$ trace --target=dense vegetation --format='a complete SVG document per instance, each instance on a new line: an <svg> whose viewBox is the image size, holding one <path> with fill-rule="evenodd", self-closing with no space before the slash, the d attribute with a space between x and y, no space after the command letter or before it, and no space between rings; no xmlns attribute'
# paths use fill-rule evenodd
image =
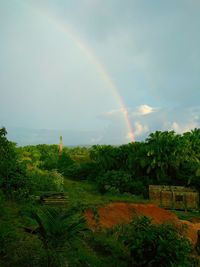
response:
<svg viewBox="0 0 200 267"><path fill-rule="evenodd" d="M188 240L182 237L180 230L175 228L171 225L155 225L147 218L139 218L128 225L118 226L109 230L101 230L94 232L88 228L83 215L84 209L107 201L120 199L132 202L136 199L135 195L148 197L148 184L161 184L193 186L200 191L200 129L195 129L182 135L178 135L173 132L154 132L143 142L137 142L119 146L100 145L87 148L82 147L70 148L65 147L60 154L57 145L43 145L19 147L6 139L6 128L1 128L0 134L0 266L75 266L177 266L196 266L191 257L192 248ZM38 202L37 197L45 192L65 192L69 197L68 207L63 208L47 207ZM72 187L81 180L81 188L74 192ZM87 187L87 195L82 194Z"/></svg>
<svg viewBox="0 0 200 267"><path fill-rule="evenodd" d="M164 184L192 186L200 190L200 129L195 129L190 132L185 133L182 135L175 134L173 131L169 132L156 132L149 135L145 142L136 142L120 146L100 145L89 148L83 148L79 147L71 149L65 148L61 155L58 154L56 145L47 146L49 145L28 146L19 149L22 156L22 161L26 163L32 169L48 170L49 171L56 170L63 175L75 180L88 180L97 184L101 192L103 193L109 190L115 190L121 192L129 192L133 194L142 194L147 195L147 189L149 184Z"/></svg>

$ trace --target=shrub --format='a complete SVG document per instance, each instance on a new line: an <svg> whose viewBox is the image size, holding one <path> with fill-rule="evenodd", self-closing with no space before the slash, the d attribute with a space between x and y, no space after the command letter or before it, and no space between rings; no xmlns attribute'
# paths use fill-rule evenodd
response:
<svg viewBox="0 0 200 267"><path fill-rule="evenodd" d="M63 151L61 155L59 155L57 166L57 168L59 171L61 173L66 176L67 176L69 166L71 166L74 162L68 154L64 151Z"/></svg>
<svg viewBox="0 0 200 267"><path fill-rule="evenodd" d="M129 188L129 192L136 195L141 195L146 196L146 191L148 190L143 183L144 182L138 179L137 180L133 179L130 181Z"/></svg>
<svg viewBox="0 0 200 267"><path fill-rule="evenodd" d="M36 211L33 211L31 217L34 219L38 226L36 231L39 238L41 240L42 246L45 251L46 256L48 260L48 265L45 266L53 267L68 266L67 261L66 255L68 250L78 241L80 243L84 232L88 230L85 224L85 220L83 216L74 212L74 210L72 209L65 211L61 209L50 207L44 207Z"/></svg>
<svg viewBox="0 0 200 267"><path fill-rule="evenodd" d="M6 222L5 221L1 221L0 224L0 245L1 243L0 250L0 258L7 260L9 257L11 249L12 251L13 243L16 239L16 233L14 228Z"/></svg>
<svg viewBox="0 0 200 267"><path fill-rule="evenodd" d="M188 240L180 235L178 230L172 225L166 224L155 225L151 223L151 220L146 217L142 217L134 220L131 224L119 227L118 231L119 235L119 239L127 246L130 252L130 262L131 266L148 266L154 267L161 266L165 267L172 266L187 267L191 266L189 256L190 258L191 246Z"/></svg>
<svg viewBox="0 0 200 267"><path fill-rule="evenodd" d="M28 184L29 182L26 175L26 170L25 165L20 163L19 160L19 156L17 152L15 144L7 140L7 136L6 138L7 133L5 128L0 128L0 187L7 197L12 197L17 195L23 197L27 196L28 194L29 186Z"/></svg>
<svg viewBox="0 0 200 267"><path fill-rule="evenodd" d="M78 180L89 180L93 181L98 176L101 171L99 166L96 163L92 162L84 162L82 163L75 163L68 167L67 172L67 176L71 178L71 179Z"/></svg>
<svg viewBox="0 0 200 267"><path fill-rule="evenodd" d="M97 180L96 180L98 188L101 193L104 193L113 189L118 191L121 193L127 192L131 192L131 188L133 188L133 179L131 175L125 172L121 171L117 171L111 170L113 171L108 171L105 173L97 177Z"/></svg>
<svg viewBox="0 0 200 267"><path fill-rule="evenodd" d="M30 174L29 174L31 182L32 193L36 192L37 191L56 191L58 192L63 191L64 179L62 175L55 170L49 171L48 171L37 169L33 170L31 170Z"/></svg>
<svg viewBox="0 0 200 267"><path fill-rule="evenodd" d="M99 259L100 257L103 263L101 266L105 266L114 267L118 266L123 267L127 267L127 260L129 256L128 252L126 248L123 243L116 240L115 236L103 231L99 231L99 232L92 233L90 237L89 235L88 241L90 245L97 254Z"/></svg>

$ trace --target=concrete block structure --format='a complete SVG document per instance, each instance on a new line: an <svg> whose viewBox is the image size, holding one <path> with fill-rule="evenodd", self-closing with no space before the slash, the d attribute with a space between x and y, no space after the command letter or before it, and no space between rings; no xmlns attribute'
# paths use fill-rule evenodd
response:
<svg viewBox="0 0 200 267"><path fill-rule="evenodd" d="M149 196L150 200L161 207L169 209L186 210L198 210L199 208L199 195L198 191L194 189L181 186L175 186L155 185L149 185Z"/></svg>

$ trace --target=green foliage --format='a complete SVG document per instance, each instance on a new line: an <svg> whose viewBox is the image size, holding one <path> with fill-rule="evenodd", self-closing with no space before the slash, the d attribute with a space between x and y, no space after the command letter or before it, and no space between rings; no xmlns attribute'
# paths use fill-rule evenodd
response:
<svg viewBox="0 0 200 267"><path fill-rule="evenodd" d="M50 170L57 169L58 159L59 155L58 150L58 146L56 145L48 145L42 144L44 145L37 145L36 148L37 150L40 154L40 163L39 167L46 170Z"/></svg>
<svg viewBox="0 0 200 267"><path fill-rule="evenodd" d="M62 210L57 208L47 207L46 206L35 212L32 213L32 218L36 220L38 227L37 233L39 237L42 241L45 248L53 248L58 251L63 249L67 243L71 242L73 239L78 237L77 235L86 229L84 219L70 210L66 212Z"/></svg>
<svg viewBox="0 0 200 267"><path fill-rule="evenodd" d="M111 170L113 171L108 171L102 175L98 177L96 181L99 189L101 193L104 193L112 189L117 190L121 193L124 192L129 192L129 187L132 180L132 177L128 174L122 171L117 171Z"/></svg>
<svg viewBox="0 0 200 267"><path fill-rule="evenodd" d="M97 232L89 238L89 243L99 256L103 258L104 266L116 266L155 267L159 266L168 267L172 266L181 267L199 266L197 262L195 266L195 262L191 257L191 246L189 242L186 238L182 237L180 229L177 229L173 226L168 224L156 225L152 224L148 218L144 217L134 219L130 225L120 225L108 230L102 230ZM104 259L108 259L108 262Z"/></svg>
<svg viewBox="0 0 200 267"><path fill-rule="evenodd" d="M121 267L126 267L128 266L129 252L124 244L116 239L115 235L108 234L110 233L106 231L100 231L90 236L88 241L90 246L92 247L94 251L98 254L99 258L102 257L102 260L104 264L103 266L116 267L116 266Z"/></svg>
<svg viewBox="0 0 200 267"><path fill-rule="evenodd" d="M67 260L66 257L66 253L77 239L79 239L83 232L87 230L85 225L85 221L83 217L78 214L74 214L73 210L64 211L59 209L48 207L44 207L37 211L32 213L32 218L37 222L38 226L36 230L37 234L43 245L44 250L45 249L48 260L48 266L65 266Z"/></svg>
<svg viewBox="0 0 200 267"><path fill-rule="evenodd" d="M65 150L69 155L72 159L74 161L78 163L84 163L90 161L90 148L84 147L74 147L72 148L65 148Z"/></svg>
<svg viewBox="0 0 200 267"><path fill-rule="evenodd" d="M1 218L4 214L5 210L4 205L5 201L5 197L2 191L0 189L0 220Z"/></svg>
<svg viewBox="0 0 200 267"><path fill-rule="evenodd" d="M200 215L199 211L189 211L191 212L178 210L175 211L174 209L173 213L175 213L177 217L181 220L186 220L192 222L199 222L200 220Z"/></svg>
<svg viewBox="0 0 200 267"><path fill-rule="evenodd" d="M135 220L131 224L122 226L117 229L118 237L129 250L130 252L130 260L131 266L147 266L151 267L164 266L162 267L175 266L179 267L186 266L191 266L190 259L191 247L188 240L180 235L178 230L174 226L167 224L156 225L152 224L150 220L146 217L142 217Z"/></svg>
<svg viewBox="0 0 200 267"><path fill-rule="evenodd" d="M21 148L18 149L21 156L21 162L22 162L26 165L28 169L32 171L33 170L38 169L50 171L57 170L64 175L68 175L68 169L74 162L70 156L68 150L64 149L62 153L60 155L58 150L58 146L54 145L39 145L35 146L28 146Z"/></svg>
<svg viewBox="0 0 200 267"><path fill-rule="evenodd" d="M35 237L25 236L25 235L19 239L16 243L15 241L15 247L10 251L9 252L9 259L4 263L6 264L2 266L8 267L12 266L29 267L44 267L48 266L48 259L46 253L46 252L43 248L40 241Z"/></svg>
<svg viewBox="0 0 200 267"><path fill-rule="evenodd" d="M147 196L147 188L149 183L156 184L185 185L184 186L193 185L200 191L200 154L199 150L200 144L200 129L194 129L193 131L180 135L176 134L172 131L168 132L167 131L163 132L157 131L149 135L145 142L135 142L130 144L117 147L107 146L93 146L90 152L91 159L99 166L101 166L101 171L98 176L99 189L103 192L108 188L113 186L112 172L122 171L133 177L128 186L121 186L121 192L125 191L136 193L144 192ZM108 173L111 175L109 183ZM126 181L127 177L125 174L124 181ZM120 177L116 175L116 180Z"/></svg>
<svg viewBox="0 0 200 267"><path fill-rule="evenodd" d="M12 243L16 238L16 234L14 228L10 225L8 225L5 221L1 221L0 224L0 245L1 243L0 250L0 258L7 258L10 252L11 246L12 248Z"/></svg>
<svg viewBox="0 0 200 267"><path fill-rule="evenodd" d="M101 175L97 177L96 181L99 191L104 194L108 191L117 191L121 193L128 192L133 194L140 195L144 194L147 190L147 189L141 180L137 179L136 179L128 173L123 171L119 171L111 170L113 171L108 171Z"/></svg>
<svg viewBox="0 0 200 267"><path fill-rule="evenodd" d="M123 225L107 231L91 232L86 229L84 218L80 215L87 207L96 210L96 205L101 205L113 201L120 201L141 202L141 198L132 195L147 195L148 184L169 184L192 185L200 190L200 128L179 136L173 132L154 132L143 142L137 142L120 146L94 146L90 148L64 148L63 153L59 154L57 145L47 145L29 146L18 148L6 138L6 131L3 127L0 132L0 266L28 266L32 267L61 266L79 267L86 266L98 267L159 266L169 266L184 267L195 266L189 256L191 248L187 240L171 225L154 225L146 218L140 218L129 225ZM38 208L39 204L33 201L25 203L24 197L37 194L38 191L65 191L69 198L69 208L75 205L76 209L63 210L48 207ZM62 174L74 180L64 179ZM21 202L14 203L19 198ZM99 219L96 212L96 219ZM31 212L31 216L26 215Z"/></svg>
<svg viewBox="0 0 200 267"><path fill-rule="evenodd" d="M68 167L67 172L67 177L68 177L75 180L86 180L95 181L96 177L103 171L100 168L100 166L94 162L85 162L81 163L75 163Z"/></svg>
<svg viewBox="0 0 200 267"><path fill-rule="evenodd" d="M0 129L0 189L2 189L5 194L10 197L24 197L28 195L29 191L29 187L28 185L29 181L26 175L26 170L24 165L19 162L19 158L15 145L7 140L6 135L7 133L5 128L1 128L3 129Z"/></svg>
<svg viewBox="0 0 200 267"><path fill-rule="evenodd" d="M17 149L20 156L20 162L26 165L28 168L29 169L39 168L42 164L41 160L41 154L37 147L38 146L26 146L24 147L20 147Z"/></svg>
<svg viewBox="0 0 200 267"><path fill-rule="evenodd" d="M61 156L60 154L59 156L57 166L57 170L58 168L59 172L66 176L68 174L68 170L69 166L73 165L74 162L66 152L62 152Z"/></svg>
<svg viewBox="0 0 200 267"><path fill-rule="evenodd" d="M55 170L49 171L37 169L35 169L28 172L31 183L29 184L31 188L31 190L33 194L37 192L38 191L56 191L58 192L63 191L64 179L62 175Z"/></svg>
<svg viewBox="0 0 200 267"><path fill-rule="evenodd" d="M116 201L135 202L139 203L144 202L148 202L145 200L140 196L136 196L129 193L125 193L121 194L117 192L108 192L103 195L99 192L97 188L96 183L92 183L87 181L75 181L67 179L65 179L64 184L64 190L66 194L69 198L69 204L72 206L77 206L86 208L90 208L95 205L103 205L112 202Z"/></svg>
<svg viewBox="0 0 200 267"><path fill-rule="evenodd" d="M120 170L126 163L126 156L127 156L123 148L124 148L124 146L118 147L114 147L110 145L101 145L103 146L97 145L99 146L93 146L91 150L90 151L90 157L93 161L97 162L100 166L104 171L113 170Z"/></svg>

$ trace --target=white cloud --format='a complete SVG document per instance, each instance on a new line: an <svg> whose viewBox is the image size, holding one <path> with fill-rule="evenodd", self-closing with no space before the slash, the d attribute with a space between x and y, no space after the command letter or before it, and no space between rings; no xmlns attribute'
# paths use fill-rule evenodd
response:
<svg viewBox="0 0 200 267"><path fill-rule="evenodd" d="M152 107L146 104L143 104L141 105L129 112L130 113L129 116L131 117L135 117L148 115L152 113L157 111L157 108Z"/></svg>
<svg viewBox="0 0 200 267"><path fill-rule="evenodd" d="M172 130L173 130L177 133L181 133L179 134L186 132L187 132L193 129L198 127L198 123L195 121L191 121L185 124L181 123L178 123L174 121L171 125L169 129Z"/></svg>
<svg viewBox="0 0 200 267"><path fill-rule="evenodd" d="M146 138L148 134L157 130L164 131L168 131L173 130L177 133L181 133L189 131L195 128L200 128L200 109L197 107L192 107L184 108L180 107L178 108L160 108L158 112L154 112L146 116L131 116L131 123L133 127L135 136L137 140L142 140Z"/></svg>
<svg viewBox="0 0 200 267"><path fill-rule="evenodd" d="M138 110L139 114L144 115L150 114L151 113L155 111L155 108L152 107L147 105L142 105L138 107Z"/></svg>
<svg viewBox="0 0 200 267"><path fill-rule="evenodd" d="M134 136L137 137L142 135L148 132L149 131L149 127L146 125L139 122L135 122L134 125Z"/></svg>
<svg viewBox="0 0 200 267"><path fill-rule="evenodd" d="M145 104L143 104L134 109L127 108L113 109L109 111L103 113L98 116L100 117L106 118L117 117L123 115L130 117L133 117L147 115L152 113L156 111L158 109Z"/></svg>
<svg viewBox="0 0 200 267"><path fill-rule="evenodd" d="M159 108L152 107L148 105L143 104L134 109L129 109L125 111L122 109L114 109L104 113L100 116L109 121L109 129L110 135L115 135L117 131L116 132L115 126L121 124L119 123L124 122L124 114L128 115L129 121L133 129L133 133L129 132L125 132L124 136L126 141L133 140L133 135L135 140L143 140L152 132L157 130L164 131L168 131L173 130L177 133L181 133L189 131L200 126L200 108L196 107L190 107L184 108L180 107L168 108ZM126 131L126 125L123 130Z"/></svg>

